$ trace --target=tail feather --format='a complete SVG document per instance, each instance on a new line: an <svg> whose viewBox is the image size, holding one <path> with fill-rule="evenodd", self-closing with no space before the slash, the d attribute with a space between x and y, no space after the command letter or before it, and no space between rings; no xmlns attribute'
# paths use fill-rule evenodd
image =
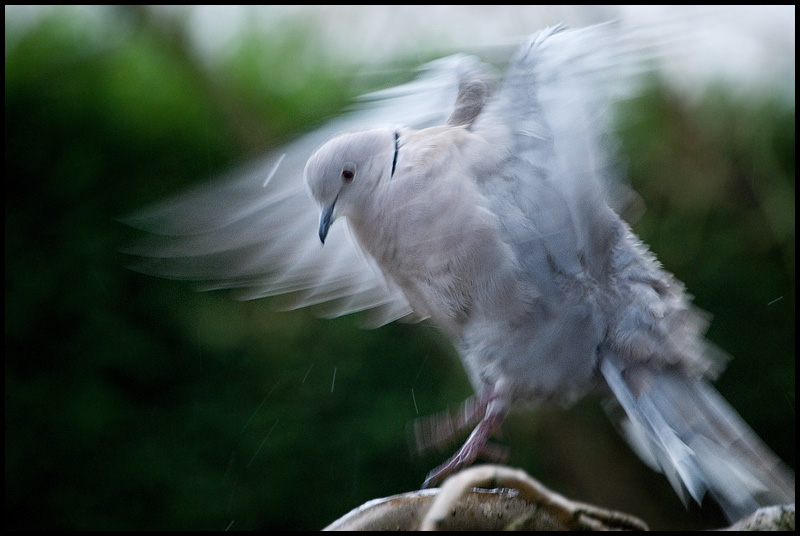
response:
<svg viewBox="0 0 800 536"><path fill-rule="evenodd" d="M685 504L690 497L700 503L707 492L716 500L730 520L737 520L765 505L794 503L794 475L760 439L736 412L706 380L689 375L677 367L655 370L643 365L621 368L613 358L601 361L601 372L627 417L623 427L626 438L643 459L664 473Z"/></svg>

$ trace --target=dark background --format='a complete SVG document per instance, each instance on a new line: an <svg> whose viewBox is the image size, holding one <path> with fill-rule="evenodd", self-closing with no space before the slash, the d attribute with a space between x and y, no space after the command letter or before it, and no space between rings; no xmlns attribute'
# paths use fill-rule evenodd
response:
<svg viewBox="0 0 800 536"><path fill-rule="evenodd" d="M189 285L151 278L127 270L120 249L136 235L116 219L255 157L337 113L357 93L396 81L390 76L359 76L354 65L334 62L314 38L314 27L298 23L268 35L249 29L224 61L209 66L190 53L183 20L141 8L107 9L101 24L77 11L56 9L20 30L6 19L5 86L5 399L6 529L319 529L365 501L419 488L426 472L450 453L420 457L410 453L405 428L415 418L454 406L472 393L452 347L430 326L394 324L372 331L359 330L357 316L320 321L307 311L273 313L268 300L237 302L224 293L195 293ZM708 337L734 357L717 387L758 433L793 468L795 461L795 201L795 101L765 90L740 93L720 83L691 101L658 84L627 107L619 127L631 181L648 208L634 226L668 269L686 283L700 307L714 314ZM511 417L504 428L503 442L512 449L511 465L519 466L568 497L638 514L655 529L721 526L715 508L685 510L665 480L642 465L609 424L596 400L585 400L569 411L552 409Z"/></svg>

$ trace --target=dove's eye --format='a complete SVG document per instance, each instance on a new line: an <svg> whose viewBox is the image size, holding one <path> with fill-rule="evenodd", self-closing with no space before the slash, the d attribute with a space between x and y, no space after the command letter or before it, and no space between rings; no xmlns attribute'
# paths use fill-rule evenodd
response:
<svg viewBox="0 0 800 536"><path fill-rule="evenodd" d="M355 176L355 164L348 162L343 167L341 174L342 181L346 184L352 182Z"/></svg>

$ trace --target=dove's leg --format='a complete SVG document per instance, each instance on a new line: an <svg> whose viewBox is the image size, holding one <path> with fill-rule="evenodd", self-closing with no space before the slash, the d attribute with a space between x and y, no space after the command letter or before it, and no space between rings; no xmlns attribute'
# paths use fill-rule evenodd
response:
<svg viewBox="0 0 800 536"><path fill-rule="evenodd" d="M473 463L480 454L486 454L493 458L502 456L495 446L488 444L489 438L499 429L507 414L506 406L495 394L495 390L491 390L478 397L477 402L474 406L470 405L469 409L474 411L473 416L465 415L465 421L469 422L473 417L482 415L479 422L459 451L445 463L431 471L423 484L423 489L432 486L456 471Z"/></svg>
<svg viewBox="0 0 800 536"><path fill-rule="evenodd" d="M453 442L462 431L475 426L485 413L489 398L488 393L483 396L473 396L462 402L456 410L450 410L417 419L413 422L413 435L412 440L417 451L421 453L435 448L437 449L446 447L449 443Z"/></svg>

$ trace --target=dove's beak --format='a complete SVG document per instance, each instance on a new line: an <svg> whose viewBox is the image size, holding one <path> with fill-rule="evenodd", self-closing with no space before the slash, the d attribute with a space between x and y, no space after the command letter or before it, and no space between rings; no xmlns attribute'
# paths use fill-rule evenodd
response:
<svg viewBox="0 0 800 536"><path fill-rule="evenodd" d="M337 197L332 203L323 209L320 220L319 233L320 240L324 244L328 232L333 220L333 212Z"/></svg>

